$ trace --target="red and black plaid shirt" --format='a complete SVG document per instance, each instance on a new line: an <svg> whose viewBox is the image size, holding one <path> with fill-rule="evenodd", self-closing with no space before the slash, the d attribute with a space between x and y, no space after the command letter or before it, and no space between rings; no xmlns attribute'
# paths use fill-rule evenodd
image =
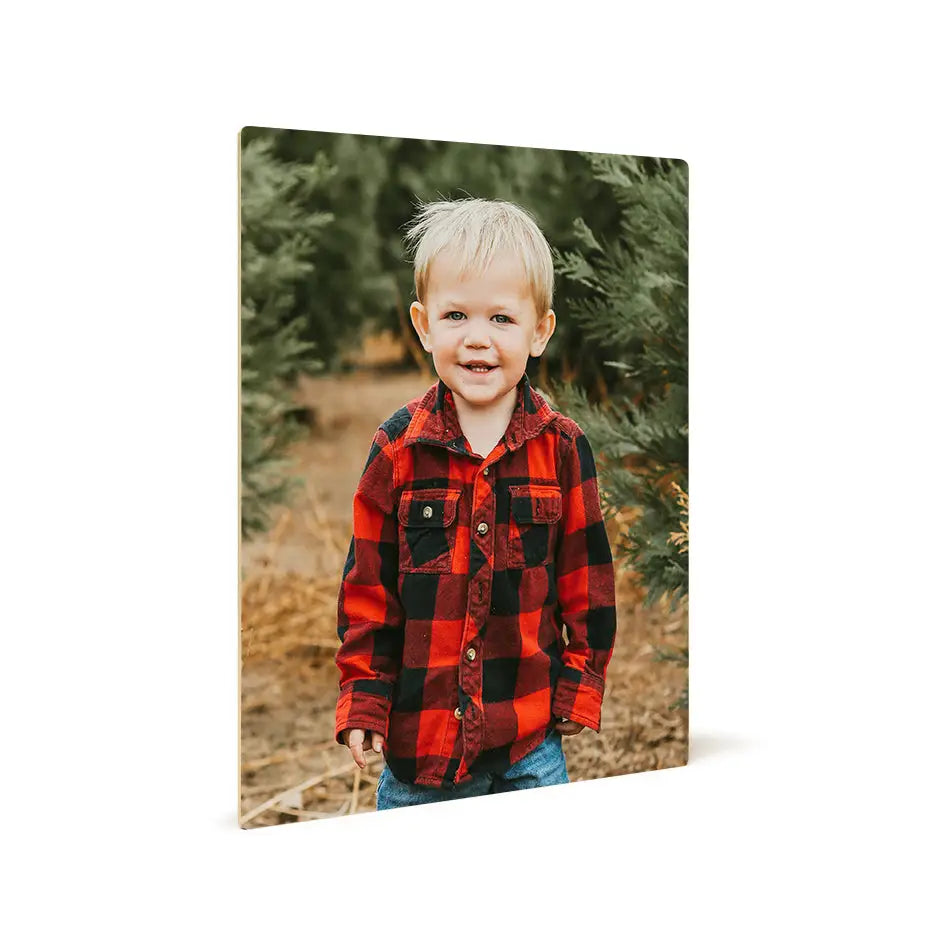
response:
<svg viewBox="0 0 938 938"><path fill-rule="evenodd" d="M558 718L571 719L598 731L606 668L613 647L616 624L613 561L600 507L595 465L587 438L573 420L553 410L522 376L517 403L504 437L484 459L471 451L459 424L451 390L441 381L394 413L377 430L353 502L353 533L338 598L340 692L336 712L336 739L347 727L376 731L386 736L385 755L390 770L401 780L446 789L478 772L502 771L541 744Z"/></svg>

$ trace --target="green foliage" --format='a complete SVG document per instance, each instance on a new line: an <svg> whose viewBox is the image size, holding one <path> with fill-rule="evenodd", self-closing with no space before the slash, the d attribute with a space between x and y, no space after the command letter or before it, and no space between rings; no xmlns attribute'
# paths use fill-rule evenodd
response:
<svg viewBox="0 0 938 938"><path fill-rule="evenodd" d="M344 134L290 131L276 135L276 152L281 158L305 165L324 158L334 168L328 186L310 193L303 206L308 212L327 211L335 218L327 236L320 244L315 272L298 285L294 312L303 318L303 337L316 340L318 353L331 371L338 368L350 349L358 349L364 333L383 323L387 311L395 308L395 270L385 257L384 242L400 221L388 226L382 204L391 181L391 167L388 157L393 142L386 138Z"/></svg>
<svg viewBox="0 0 938 938"><path fill-rule="evenodd" d="M243 536L268 527L268 508L286 500L293 485L284 452L300 431L295 422L287 419L293 409L288 378L298 370L315 370L321 364L308 355L314 344L301 338L304 322L294 314L297 284L315 269L311 259L331 216L322 212L307 213L304 205L310 193L322 186L332 173L323 158L308 165L284 164L272 157L273 140L257 139L242 143L241 166L241 528Z"/></svg>
<svg viewBox="0 0 938 938"><path fill-rule="evenodd" d="M557 274L582 286L585 294L570 301L569 311L584 336L609 351L605 364L619 375L605 405L590 401L584 389L565 382L552 390L557 402L584 428L599 456L608 511L614 513L627 506L640 509L639 519L632 524L620 547L622 554L641 575L647 590L647 604L668 596L673 608L688 588L688 554L671 535L681 532L684 515L672 484L688 491L687 167L683 162L601 154L584 154L597 180L604 184L619 210L615 235L594 232L581 216L571 225L578 242L572 250L558 253Z"/></svg>

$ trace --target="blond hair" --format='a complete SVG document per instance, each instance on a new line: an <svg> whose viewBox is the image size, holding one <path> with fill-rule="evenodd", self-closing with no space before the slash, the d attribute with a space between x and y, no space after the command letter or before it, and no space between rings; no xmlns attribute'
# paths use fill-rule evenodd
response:
<svg viewBox="0 0 938 938"><path fill-rule="evenodd" d="M544 316L551 307L554 275L551 251L546 239L531 214L516 204L507 201L470 198L453 201L439 201L420 204L415 217L404 236L405 246L414 252L414 274L417 299L423 304L426 300L430 269L433 260L443 251L454 251L459 268L464 273L482 273L500 251L508 250L518 257L525 272L539 318Z"/></svg>

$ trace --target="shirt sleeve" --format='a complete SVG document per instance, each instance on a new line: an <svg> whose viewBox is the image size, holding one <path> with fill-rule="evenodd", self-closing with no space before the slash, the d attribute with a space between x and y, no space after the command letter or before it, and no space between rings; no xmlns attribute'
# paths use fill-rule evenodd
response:
<svg viewBox="0 0 938 938"><path fill-rule="evenodd" d="M336 655L340 676L335 726L336 741L341 742L341 731L351 728L376 731L386 737L393 688L401 666L403 630L403 612L397 589L398 551L397 517L394 502L394 473L390 442L384 430L380 428L375 435L353 501L353 532L338 594L337 622L340 647Z"/></svg>
<svg viewBox="0 0 938 938"><path fill-rule="evenodd" d="M612 652L616 628L615 580L611 551L600 504L596 467L587 437L580 429L562 460L561 475L563 510L556 562L556 573L559 610L570 640L563 653L563 665L555 688L552 707L554 716L575 721L598 731L607 665Z"/></svg>

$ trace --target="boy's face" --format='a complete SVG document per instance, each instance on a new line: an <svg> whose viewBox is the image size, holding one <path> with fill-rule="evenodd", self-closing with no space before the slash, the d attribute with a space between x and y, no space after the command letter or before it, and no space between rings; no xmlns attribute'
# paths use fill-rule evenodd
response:
<svg viewBox="0 0 938 938"><path fill-rule="evenodd" d="M432 353L435 370L442 381L469 406L482 412L495 408L508 394L513 396L527 364L528 356L541 356L557 323L552 309L538 322L536 309L520 261L508 254L499 254L481 275L472 273L460 278L460 272L449 253L441 252L431 265L425 305L415 301L410 308L411 319L425 349ZM467 366L475 362L483 363L491 368L475 371Z"/></svg>

